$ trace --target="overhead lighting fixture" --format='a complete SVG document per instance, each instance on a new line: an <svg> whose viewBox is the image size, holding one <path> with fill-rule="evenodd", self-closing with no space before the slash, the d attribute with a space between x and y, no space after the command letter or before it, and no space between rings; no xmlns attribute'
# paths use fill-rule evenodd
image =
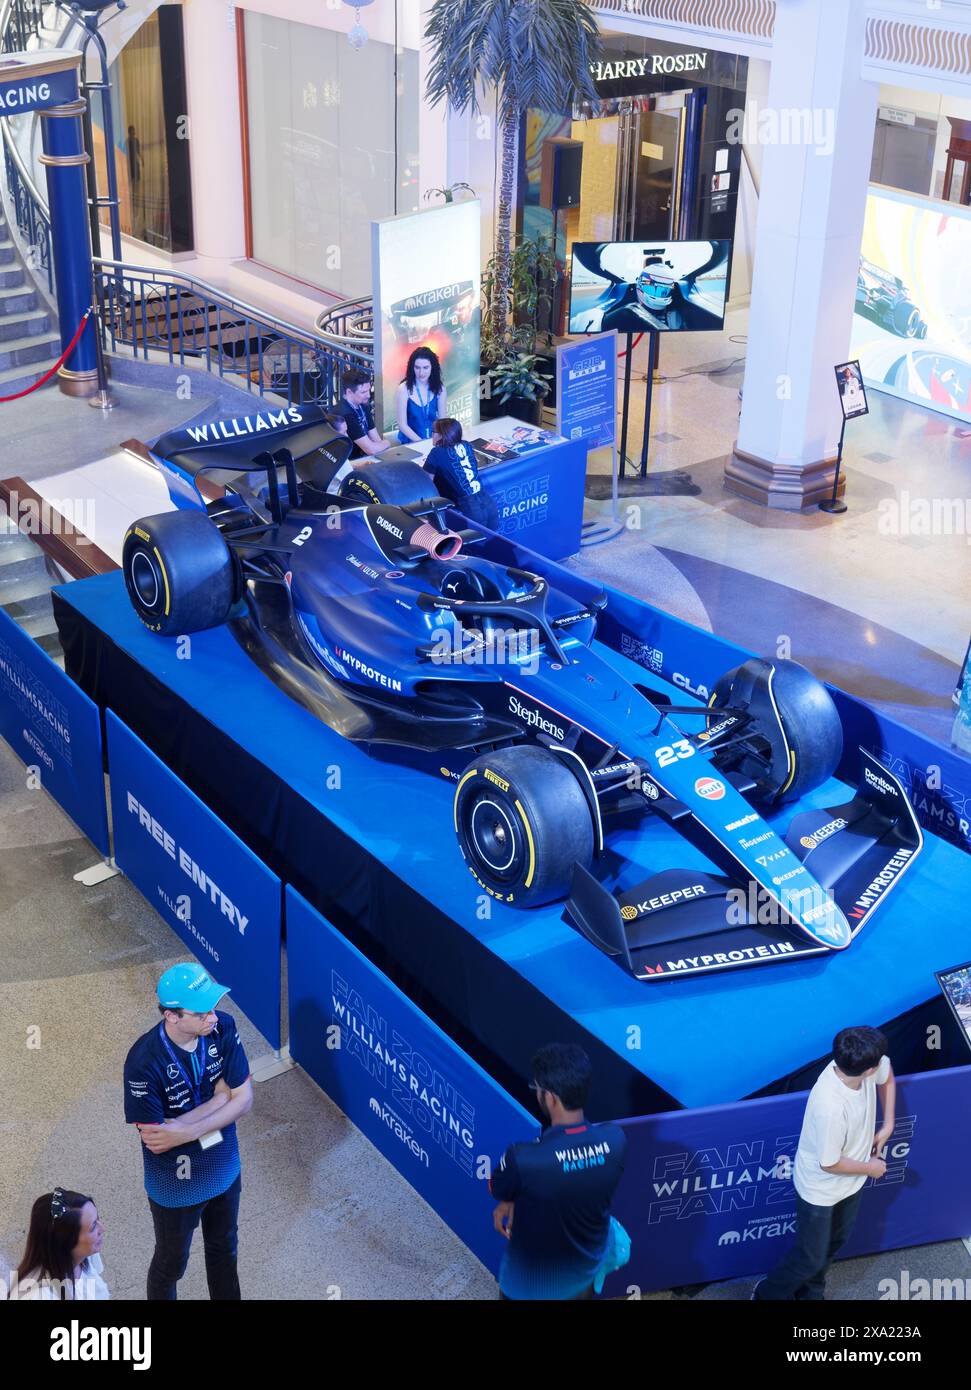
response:
<svg viewBox="0 0 971 1390"><path fill-rule="evenodd" d="M368 41L369 34L360 21L360 10L373 2L373 0L344 0L355 12L355 23L348 33L348 41L353 49L358 51L364 47Z"/></svg>

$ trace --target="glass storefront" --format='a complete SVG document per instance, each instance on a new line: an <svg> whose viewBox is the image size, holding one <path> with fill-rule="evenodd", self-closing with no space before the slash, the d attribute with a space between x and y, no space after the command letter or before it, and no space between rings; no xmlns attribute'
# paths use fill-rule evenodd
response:
<svg viewBox="0 0 971 1390"><path fill-rule="evenodd" d="M419 208L418 126L419 92L418 51L370 40L358 51L351 47L346 34L247 11L244 32L250 202L250 257L262 264L316 286L348 296L366 293L371 281L370 237L361 231L372 221Z"/></svg>
<svg viewBox="0 0 971 1390"><path fill-rule="evenodd" d="M740 178L740 146L725 139L731 112L745 109L748 62L744 57L628 35L603 34L604 52L593 71L599 99L570 113L550 113L535 109L527 113L522 150L524 177L522 232L550 239L555 225L559 263L567 268L572 242L623 240L645 237L718 239L733 237ZM552 138L564 138L580 144L579 202L554 214L541 203L543 145Z"/></svg>
<svg viewBox="0 0 971 1390"><path fill-rule="evenodd" d="M118 190L121 233L171 254L192 249L192 228L188 130L185 124L186 109L181 5L164 4L135 32L111 68L112 108L115 142L115 168ZM100 99L92 103L99 190L103 196L107 189L104 137L100 124Z"/></svg>

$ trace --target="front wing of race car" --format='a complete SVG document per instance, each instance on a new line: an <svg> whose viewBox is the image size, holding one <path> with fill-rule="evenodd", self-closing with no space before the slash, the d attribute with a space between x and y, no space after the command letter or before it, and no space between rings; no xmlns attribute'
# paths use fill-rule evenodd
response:
<svg viewBox="0 0 971 1390"><path fill-rule="evenodd" d="M735 878L688 869L669 868L622 893L613 893L578 865L564 918L594 944L641 980L658 980L830 954L830 948L810 940L790 925L776 902L749 880L742 864ZM910 802L897 778L863 748L861 775L855 796L846 804L797 813L783 838L791 850L810 867L815 878L845 914L854 938L896 887L923 847L923 836Z"/></svg>

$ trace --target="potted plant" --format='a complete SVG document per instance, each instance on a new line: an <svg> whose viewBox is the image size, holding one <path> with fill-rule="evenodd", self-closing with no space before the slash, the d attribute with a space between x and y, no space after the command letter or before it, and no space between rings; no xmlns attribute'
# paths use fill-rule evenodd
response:
<svg viewBox="0 0 971 1390"><path fill-rule="evenodd" d="M527 109L534 106L553 112L568 112L577 99L598 99L589 65L599 56L600 40L596 19L585 0L434 0L425 33L432 53L426 92L431 107L444 100L455 111L477 110L476 87L480 82L496 90L501 134L501 170L494 253L491 261L493 283L484 338L491 352L504 343L510 310L509 296L513 278L512 216L515 186L516 152L520 122Z"/></svg>
<svg viewBox="0 0 971 1390"><path fill-rule="evenodd" d="M550 377L537 366L542 360L537 354L511 349L488 372L490 410L482 414L500 415L505 414L534 425L539 423L542 400L550 391Z"/></svg>

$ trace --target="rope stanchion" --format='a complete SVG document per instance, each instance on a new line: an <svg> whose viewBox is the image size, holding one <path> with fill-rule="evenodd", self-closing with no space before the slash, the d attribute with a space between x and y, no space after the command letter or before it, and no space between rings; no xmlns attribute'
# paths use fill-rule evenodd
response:
<svg viewBox="0 0 971 1390"><path fill-rule="evenodd" d="M93 306L87 309L71 341L60 357L46 373L30 386L21 391L14 394L0 397L0 403L5 403L25 397L38 389L53 377L70 356L79 342L88 320L93 312Z"/></svg>
<svg viewBox="0 0 971 1390"><path fill-rule="evenodd" d="M635 337L631 346L631 353L635 349L645 335L642 331ZM627 349L625 349L618 353L618 357L622 358L627 356Z"/></svg>

